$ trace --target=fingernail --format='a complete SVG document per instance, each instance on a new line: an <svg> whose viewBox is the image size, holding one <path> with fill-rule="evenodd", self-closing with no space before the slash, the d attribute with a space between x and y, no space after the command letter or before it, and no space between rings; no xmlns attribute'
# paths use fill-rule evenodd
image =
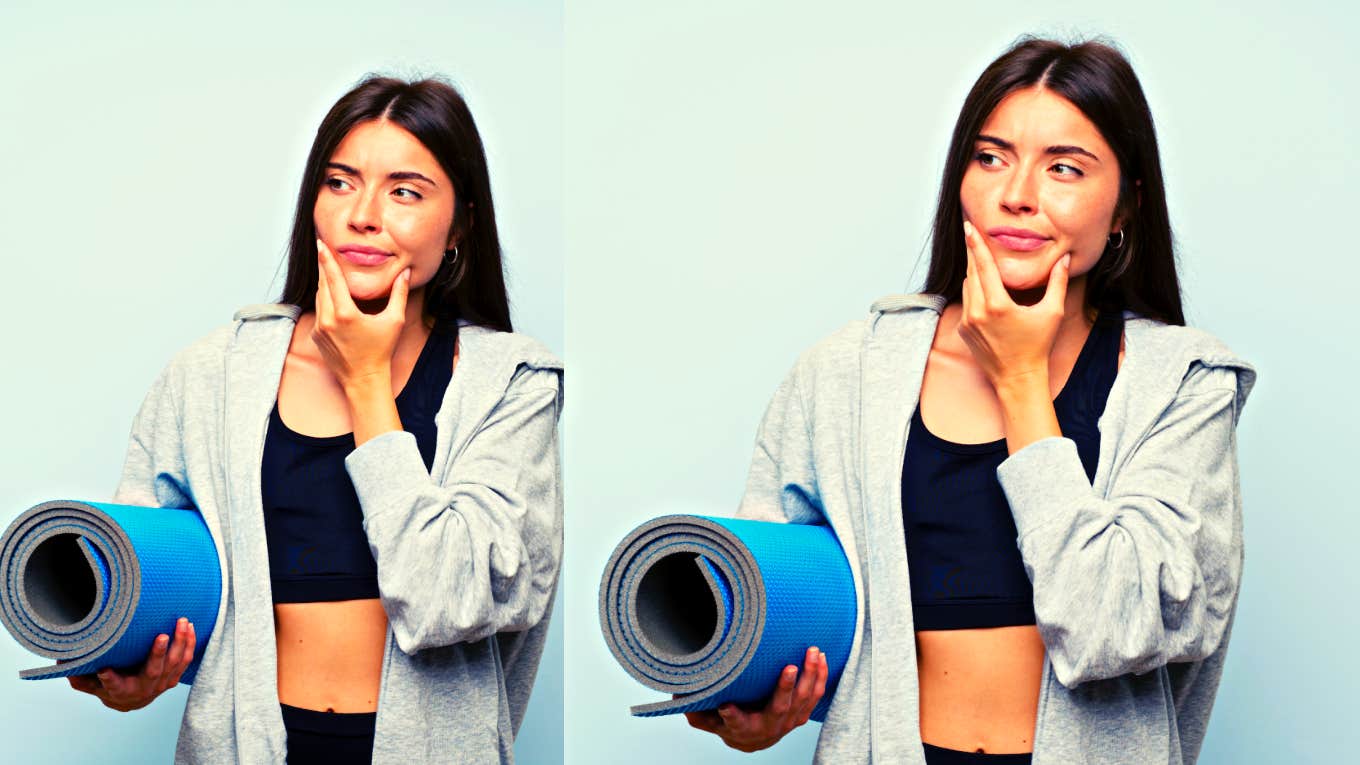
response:
<svg viewBox="0 0 1360 765"><path fill-rule="evenodd" d="M1070 264L1071 256L1066 254L1063 259L1063 264L1064 268L1070 268Z"/></svg>

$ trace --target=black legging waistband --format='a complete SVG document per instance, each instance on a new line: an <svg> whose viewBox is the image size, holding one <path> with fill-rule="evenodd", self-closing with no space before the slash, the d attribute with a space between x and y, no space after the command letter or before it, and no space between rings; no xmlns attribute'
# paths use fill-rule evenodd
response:
<svg viewBox="0 0 1360 765"><path fill-rule="evenodd" d="M927 765L1030 765L1032 761L1032 753L1009 753L999 754L972 752L949 749L932 745L923 742Z"/></svg>
<svg viewBox="0 0 1360 765"><path fill-rule="evenodd" d="M360 713L336 713L305 709L280 703L285 728L330 736L359 737L373 737L375 728L376 712Z"/></svg>

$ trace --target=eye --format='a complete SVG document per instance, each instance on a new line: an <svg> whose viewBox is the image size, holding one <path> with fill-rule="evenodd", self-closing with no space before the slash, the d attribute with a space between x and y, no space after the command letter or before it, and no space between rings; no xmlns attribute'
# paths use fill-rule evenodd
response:
<svg viewBox="0 0 1360 765"><path fill-rule="evenodd" d="M333 176L325 179L324 185L329 188L336 191L342 190L350 185L340 177Z"/></svg>
<svg viewBox="0 0 1360 765"><path fill-rule="evenodd" d="M416 200L423 199L423 196L418 192L412 189L404 187L398 187L391 193L401 196L404 191L405 194L404 199Z"/></svg>
<svg viewBox="0 0 1360 765"><path fill-rule="evenodd" d="M977 152L974 158L982 167L996 167L997 163L990 162L987 160L996 160L999 162L1000 158L987 152Z"/></svg>
<svg viewBox="0 0 1360 765"><path fill-rule="evenodd" d="M1081 170L1071 165L1059 163L1054 165L1052 169L1061 168L1071 172L1060 173L1058 174L1072 177L1081 177L1085 175Z"/></svg>

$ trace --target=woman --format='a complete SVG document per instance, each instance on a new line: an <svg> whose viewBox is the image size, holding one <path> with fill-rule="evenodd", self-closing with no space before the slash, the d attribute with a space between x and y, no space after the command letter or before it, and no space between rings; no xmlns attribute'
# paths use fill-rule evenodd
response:
<svg viewBox="0 0 1360 765"><path fill-rule="evenodd" d="M993 62L970 91L954 131L940 193L929 274L923 293L880 299L866 321L854 322L805 353L776 393L765 416L739 516L763 520L830 524L843 544L856 578L862 624L818 743L817 760L838 763L1192 763L1198 755L1228 644L1243 559L1234 432L1241 408L1256 379L1254 369L1205 332L1185 327L1153 123L1138 80L1122 55L1107 45L1026 39ZM827 666L812 646L801 670L787 666L767 707L690 715L690 722L744 751L768 747L806 719L823 692Z"/></svg>
<svg viewBox="0 0 1360 765"><path fill-rule="evenodd" d="M187 705L177 749L178 762L375 762L508 761L540 657L560 562L562 523L556 425L561 403L561 365L541 344L512 332L485 156L474 122L460 95L444 82L369 78L339 100L323 120L308 158L292 234L287 280L279 303L244 308L227 324L176 356L158 378L136 418L116 503L199 508L212 532L230 584ZM161 635L141 672L72 679L72 685L123 711L144 706L176 682L196 651L193 625L179 624L173 637Z"/></svg>

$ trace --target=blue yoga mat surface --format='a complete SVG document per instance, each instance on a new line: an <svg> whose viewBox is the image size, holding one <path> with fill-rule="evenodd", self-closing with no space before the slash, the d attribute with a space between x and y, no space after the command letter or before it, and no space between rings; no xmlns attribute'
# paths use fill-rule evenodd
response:
<svg viewBox="0 0 1360 765"><path fill-rule="evenodd" d="M214 628L222 592L222 577L217 553L205 522L196 510L59 500L39 504L21 514L0 537L0 621L21 645L32 652L57 661L56 665L20 671L23 679L43 679L90 673L106 667L124 668L137 666L147 657L158 634L173 634L176 620L183 615L194 624L196 639L195 657L180 681L191 684Z"/></svg>
<svg viewBox="0 0 1360 765"><path fill-rule="evenodd" d="M825 654L829 672L826 690L811 718L823 722L852 645L856 620L855 592L850 567L833 532L827 526L777 523L673 514L644 523L621 540L605 568L599 591L600 620L605 640L619 664L641 684L679 698L634 706L630 712L641 717L714 709L724 703L757 704L770 696L785 665L802 668L807 648L815 645Z"/></svg>

